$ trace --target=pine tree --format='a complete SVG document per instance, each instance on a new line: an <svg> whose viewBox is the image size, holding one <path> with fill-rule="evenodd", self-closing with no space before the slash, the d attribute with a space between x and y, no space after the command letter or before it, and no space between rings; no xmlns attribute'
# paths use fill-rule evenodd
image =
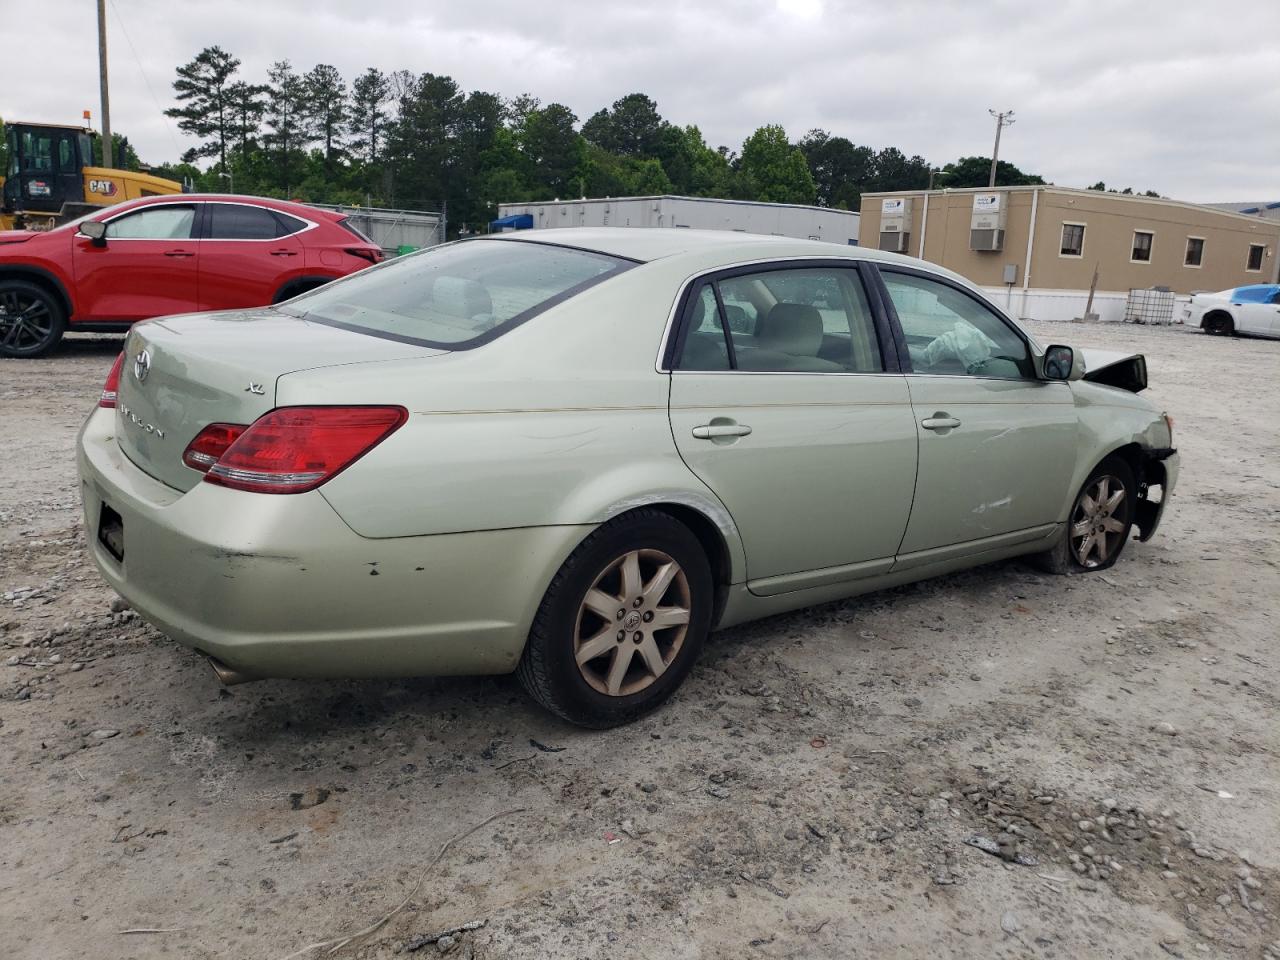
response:
<svg viewBox="0 0 1280 960"><path fill-rule="evenodd" d="M165 111L167 116L177 118L179 130L205 141L184 153L184 160L190 161L200 157L217 157L222 168L226 168L228 143L231 132L232 110L228 90L241 61L217 46L204 48L191 62L177 68L178 76L173 85L179 105Z"/></svg>

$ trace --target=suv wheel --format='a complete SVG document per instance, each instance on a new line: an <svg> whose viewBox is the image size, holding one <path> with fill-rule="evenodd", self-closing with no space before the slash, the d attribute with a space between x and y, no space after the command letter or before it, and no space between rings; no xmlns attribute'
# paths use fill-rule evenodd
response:
<svg viewBox="0 0 1280 960"><path fill-rule="evenodd" d="M32 358L45 355L57 345L65 331L66 319L60 302L44 288L25 279L0 280L0 356L12 358Z"/></svg>
<svg viewBox="0 0 1280 960"><path fill-rule="evenodd" d="M603 729L628 722L656 708L678 687L693 666L710 627L715 592L709 564L698 540L685 526L661 511L640 509L608 522L589 536L565 562L550 585L538 610L517 674L524 688L543 706L572 723Z"/></svg>

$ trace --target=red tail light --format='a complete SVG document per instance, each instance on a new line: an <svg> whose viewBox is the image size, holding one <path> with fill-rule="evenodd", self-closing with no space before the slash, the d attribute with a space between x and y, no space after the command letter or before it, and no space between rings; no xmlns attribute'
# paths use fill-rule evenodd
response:
<svg viewBox="0 0 1280 960"><path fill-rule="evenodd" d="M206 472L204 481L241 490L265 493L287 494L304 492L320 486L365 454L402 425L407 419L407 410L398 406L376 406L328 407L281 407L266 414L241 433Z"/></svg>
<svg viewBox="0 0 1280 960"><path fill-rule="evenodd" d="M375 264L381 261L383 255L381 249L354 247L352 248L344 248L346 253Z"/></svg>
<svg viewBox="0 0 1280 960"><path fill-rule="evenodd" d="M115 359L102 390L98 406L104 408L114 409L117 405L119 382L125 355L122 351Z"/></svg>
<svg viewBox="0 0 1280 960"><path fill-rule="evenodd" d="M203 473L209 470L244 432L248 427L238 424L215 423L207 426L192 440L182 457L183 463L192 468Z"/></svg>

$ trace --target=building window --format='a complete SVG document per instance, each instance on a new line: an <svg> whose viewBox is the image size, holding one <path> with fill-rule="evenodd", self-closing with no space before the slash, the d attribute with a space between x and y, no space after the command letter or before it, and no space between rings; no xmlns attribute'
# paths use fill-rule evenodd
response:
<svg viewBox="0 0 1280 960"><path fill-rule="evenodd" d="M1154 234L1149 231L1134 231L1131 252L1131 262L1150 263Z"/></svg>
<svg viewBox="0 0 1280 960"><path fill-rule="evenodd" d="M1060 253L1061 257L1082 257L1083 251L1085 225L1077 223L1063 223Z"/></svg>
<svg viewBox="0 0 1280 960"><path fill-rule="evenodd" d="M1204 246L1205 242L1204 238L1196 237L1188 237L1187 242L1184 260L1184 265L1188 267L1201 267L1203 260Z"/></svg>
<svg viewBox="0 0 1280 960"><path fill-rule="evenodd" d="M1250 272L1260 272L1262 268L1265 246L1258 244L1250 244L1247 259L1246 270Z"/></svg>

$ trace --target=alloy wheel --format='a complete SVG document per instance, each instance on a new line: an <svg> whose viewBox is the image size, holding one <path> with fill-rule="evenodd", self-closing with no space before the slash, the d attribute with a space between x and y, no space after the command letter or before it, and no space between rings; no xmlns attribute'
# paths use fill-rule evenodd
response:
<svg viewBox="0 0 1280 960"><path fill-rule="evenodd" d="M55 321L48 302L43 297L20 290L0 290L0 345L19 354L37 348L45 343L52 334Z"/></svg>
<svg viewBox="0 0 1280 960"><path fill-rule="evenodd" d="M657 549L640 549L627 552L613 561L598 575L581 602L576 621L574 639L574 657L583 678L596 692L620 698L638 693L656 682L676 659L685 640L690 623L691 591L686 573L671 556Z"/></svg>
<svg viewBox="0 0 1280 960"><path fill-rule="evenodd" d="M1127 517L1126 488L1120 479L1112 475L1104 475L1095 478L1080 495L1072 515L1071 526L1071 547L1073 556L1080 566L1090 569L1105 565L1123 545L1123 539L1128 529Z"/></svg>

